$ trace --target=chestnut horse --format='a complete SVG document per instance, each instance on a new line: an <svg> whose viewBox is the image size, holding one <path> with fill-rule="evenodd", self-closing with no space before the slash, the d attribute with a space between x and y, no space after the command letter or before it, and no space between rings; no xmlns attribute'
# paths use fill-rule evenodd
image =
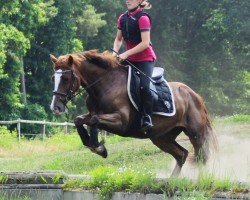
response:
<svg viewBox="0 0 250 200"><path fill-rule="evenodd" d="M89 113L76 117L74 122L83 144L91 150L105 158L107 157L107 151L103 143L98 143L98 129L102 129L115 134L125 137L144 138L148 138L159 148L163 151L172 155L176 160L176 165L172 173L172 176L179 174L184 163L188 155L188 151L176 142L177 136L183 131L189 138L193 146L196 160L200 160L205 164L208 158L211 147L216 147L216 137L213 132L207 110L201 97L185 84L177 82L170 82L169 84L172 89L176 110L175 116L168 116L152 115L153 126L150 137L144 134L139 127L134 125L138 118L138 113L131 103L128 96L127 89L127 79L128 71L126 67L122 66L112 54L107 52L99 53L95 50L92 50L81 53L61 56L57 58L50 54L54 67L54 72L55 86L51 105L51 109L54 113L59 114L65 111L66 103L76 95L81 86L87 91L88 95L86 103ZM84 127L85 124L90 127L89 133Z"/></svg>

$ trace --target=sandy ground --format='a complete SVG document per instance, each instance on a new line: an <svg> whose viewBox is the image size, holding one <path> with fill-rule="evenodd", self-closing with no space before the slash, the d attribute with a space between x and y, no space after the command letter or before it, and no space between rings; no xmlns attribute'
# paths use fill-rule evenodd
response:
<svg viewBox="0 0 250 200"><path fill-rule="evenodd" d="M179 177L185 177L193 179L196 179L200 172L208 174L220 179L224 179L227 178L231 180L236 180L242 182L250 182L250 128L248 124L243 131L248 134L241 135L237 134L238 130L234 127L228 127L221 129L216 129L219 146L219 151L211 156L206 166L201 168L194 165L190 163L186 162L182 169L181 176ZM170 174L175 165L175 160L173 160L171 165L171 169L167 172L160 169L157 173L157 177L165 178L169 177ZM187 142L180 142L181 145L185 147ZM188 149L190 150L190 146Z"/></svg>

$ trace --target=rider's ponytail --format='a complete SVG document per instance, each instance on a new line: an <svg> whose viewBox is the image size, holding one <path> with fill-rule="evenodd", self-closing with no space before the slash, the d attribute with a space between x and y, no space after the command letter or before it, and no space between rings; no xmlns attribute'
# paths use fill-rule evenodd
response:
<svg viewBox="0 0 250 200"><path fill-rule="evenodd" d="M140 4L139 6L144 9L149 9L153 6L147 1L149 0L143 0Z"/></svg>

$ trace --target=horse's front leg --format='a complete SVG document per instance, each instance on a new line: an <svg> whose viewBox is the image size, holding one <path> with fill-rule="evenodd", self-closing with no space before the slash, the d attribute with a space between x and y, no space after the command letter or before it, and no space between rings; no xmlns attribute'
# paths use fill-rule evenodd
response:
<svg viewBox="0 0 250 200"><path fill-rule="evenodd" d="M89 114L85 114L87 115L81 115L76 117L74 121L75 126L80 137L83 144L84 145L88 147L90 147L90 136L89 136L87 131L85 127L83 126L87 120L88 121L91 118Z"/></svg>
<svg viewBox="0 0 250 200"><path fill-rule="evenodd" d="M107 151L104 145L104 143L102 140L101 143L99 143L98 138L98 129L96 127L90 126L90 150L95 153L103 157L104 158L106 158L108 154L107 155Z"/></svg>
<svg viewBox="0 0 250 200"><path fill-rule="evenodd" d="M79 135L83 144L87 147L93 152L105 158L107 157L107 151L104 145L99 143L98 140L98 130L96 127L90 126L90 135L89 135L87 130L86 129L83 125L87 123L90 119L91 118L90 114L85 114L87 115L81 115L77 117L74 121L76 127Z"/></svg>

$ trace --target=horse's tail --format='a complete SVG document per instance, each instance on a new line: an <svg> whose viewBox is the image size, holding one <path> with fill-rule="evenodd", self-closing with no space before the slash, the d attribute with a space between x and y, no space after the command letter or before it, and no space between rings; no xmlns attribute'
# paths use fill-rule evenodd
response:
<svg viewBox="0 0 250 200"><path fill-rule="evenodd" d="M206 163L207 160L212 153L216 153L216 152L218 149L218 141L216 136L215 131L212 125L211 119L209 115L206 107L204 103L203 102L204 106L204 116L206 121L205 122L204 131L203 135L205 140L202 146L201 152L201 158L203 158L203 162Z"/></svg>
<svg viewBox="0 0 250 200"><path fill-rule="evenodd" d="M190 161L194 161L197 162L201 161L205 164L211 154L216 152L218 148L218 144L217 137L216 137L214 129L213 130L211 119L208 113L208 111L204 102L204 101L201 96L196 93L191 89L190 88L189 93L194 103L189 105L193 105L195 106L190 106L188 112L192 113L189 117L189 118L193 117L193 120L189 120L188 123L190 127L189 128L191 129L191 133L196 133L196 137L191 136L189 137L194 147L195 151L195 155L190 157Z"/></svg>

